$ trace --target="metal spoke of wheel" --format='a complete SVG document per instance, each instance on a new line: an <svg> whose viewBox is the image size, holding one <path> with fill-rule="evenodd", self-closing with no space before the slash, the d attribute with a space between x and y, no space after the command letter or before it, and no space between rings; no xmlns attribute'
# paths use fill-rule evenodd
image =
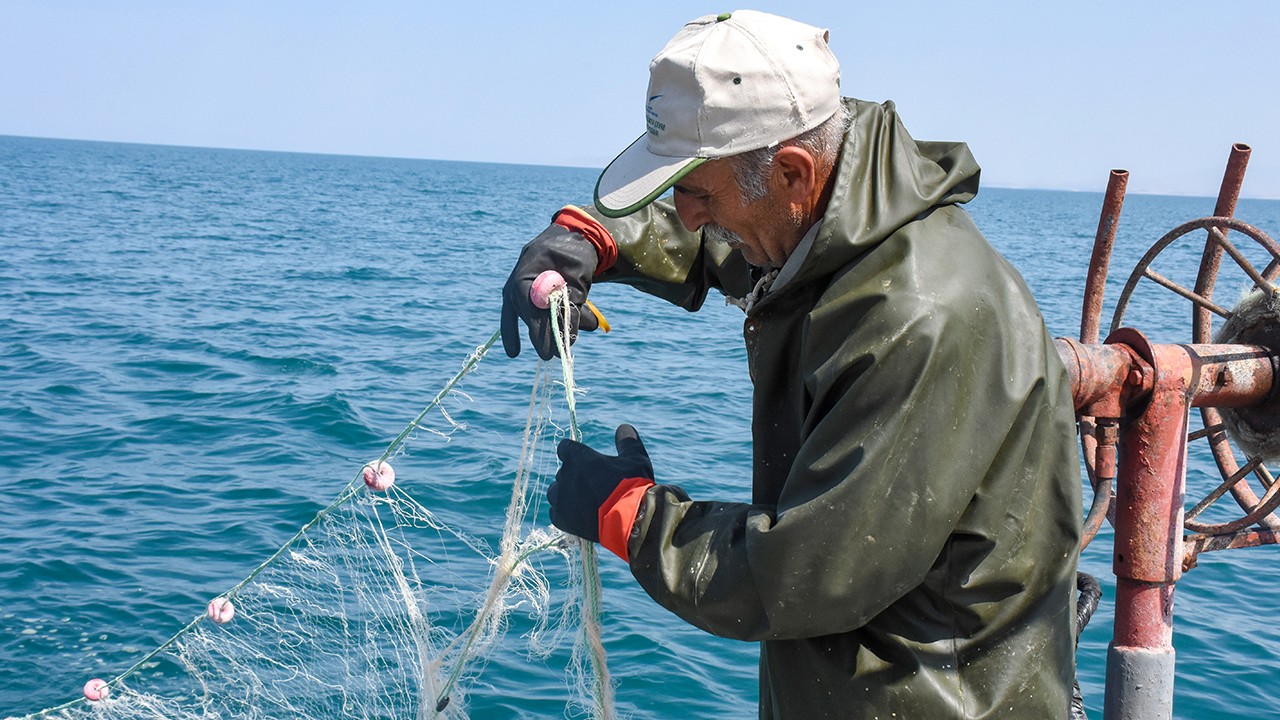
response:
<svg viewBox="0 0 1280 720"><path fill-rule="evenodd" d="M1262 275L1256 269L1234 244L1227 240L1223 231L1217 227L1209 227L1210 236L1237 264L1253 281L1256 288L1270 288L1273 294L1277 291L1266 278Z"/></svg>
<svg viewBox="0 0 1280 720"><path fill-rule="evenodd" d="M1225 431L1225 425L1221 423L1220 423L1188 433L1188 442L1208 437L1216 433Z"/></svg>
<svg viewBox="0 0 1280 720"><path fill-rule="evenodd" d="M1195 304L1200 307L1207 309L1225 319L1229 319L1233 313L1224 308L1167 278L1147 267L1143 272L1144 276Z"/></svg>
<svg viewBox="0 0 1280 720"><path fill-rule="evenodd" d="M1223 482L1193 508L1186 513L1185 521L1192 521L1205 510L1224 495L1229 489L1242 480L1261 465L1261 458L1253 458Z"/></svg>

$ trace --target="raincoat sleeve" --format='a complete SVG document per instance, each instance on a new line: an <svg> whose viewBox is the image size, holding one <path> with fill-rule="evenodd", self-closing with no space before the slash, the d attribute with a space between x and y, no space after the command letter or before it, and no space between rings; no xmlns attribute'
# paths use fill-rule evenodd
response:
<svg viewBox="0 0 1280 720"><path fill-rule="evenodd" d="M701 231L686 231L669 201L659 200L632 214L621 218L607 218L591 207L583 208L611 233L618 247L618 258L614 266L597 276L596 281L617 282L629 285L691 311L699 310L711 288L742 298L749 292L749 267L739 252L730 250L727 246L703 242Z"/></svg>
<svg viewBox="0 0 1280 720"><path fill-rule="evenodd" d="M775 505L695 501L679 488L659 485L647 492L629 543L632 574L655 600L685 620L716 635L746 640L809 638L859 629L911 591L914 608L903 617L972 620L972 607L996 607L994 600L1018 595L1016 584L1058 574L1062 559L1037 557L1035 538L1011 552L1024 526L1070 514L1046 509L1071 500L1053 495L1058 484L1040 481L1062 457L1032 450L1052 434L1072 431L1049 417L1058 397L1056 383L1045 384L1045 353L1053 348L1032 329L1044 326L1032 307L1017 311L978 299L968 303L962 283L984 280L969 272L936 273L935 285L887 295L894 282L906 282L918 270L901 262L910 226L829 286L805 320L798 363L804 386L803 438ZM1019 581L986 583L979 565L1006 551L1009 563L998 571ZM1076 531L1063 526L1045 536L1062 537ZM777 379L756 378L757 390ZM985 282L1015 282L996 274ZM922 587L945 588L931 596Z"/></svg>

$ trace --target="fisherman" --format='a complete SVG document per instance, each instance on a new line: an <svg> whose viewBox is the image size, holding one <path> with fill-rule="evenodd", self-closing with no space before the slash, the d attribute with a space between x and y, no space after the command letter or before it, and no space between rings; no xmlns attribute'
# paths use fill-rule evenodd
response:
<svg viewBox="0 0 1280 720"><path fill-rule="evenodd" d="M623 282L694 311L714 287L745 309L744 337L754 389L752 501L695 500L674 484L657 484L644 444L630 424L617 428L615 456L566 439L558 449L562 465L548 493L553 524L614 551L653 599L688 622L718 636L761 642L759 714L762 718L1036 719L1066 717L1074 670L1072 601L1080 530L1080 485L1070 388L1038 309L1017 272L991 248L960 205L976 195L980 170L965 143L917 142L906 132L893 106L840 97L838 64L821 29L761 12L739 11L690 21L653 59L645 108L647 131L599 176L593 206L563 208L548 229L525 246L503 292L502 335L509 356L520 352L520 319L542 358L554 355L549 313L530 303L531 282L546 269L563 274L573 310L567 331L593 330L599 321L585 301L592 282Z"/></svg>

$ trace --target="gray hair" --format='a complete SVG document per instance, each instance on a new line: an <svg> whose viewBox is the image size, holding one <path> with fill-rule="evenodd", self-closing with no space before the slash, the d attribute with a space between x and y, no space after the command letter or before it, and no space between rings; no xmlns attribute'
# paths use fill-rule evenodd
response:
<svg viewBox="0 0 1280 720"><path fill-rule="evenodd" d="M852 112L841 102L833 116L816 127L788 140L766 147L732 156L732 167L744 204L749 204L762 198L768 193L768 183L774 159L778 150L788 146L799 146L809 151L822 166L834 166L845 134L853 122Z"/></svg>

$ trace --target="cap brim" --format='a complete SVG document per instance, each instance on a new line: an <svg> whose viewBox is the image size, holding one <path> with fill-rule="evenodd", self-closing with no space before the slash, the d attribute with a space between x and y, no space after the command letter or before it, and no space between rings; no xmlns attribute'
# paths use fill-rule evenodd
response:
<svg viewBox="0 0 1280 720"><path fill-rule="evenodd" d="M647 135L642 135L613 160L600 175L595 188L595 205L602 214L612 218L623 217L639 210L658 198L683 177L703 162L705 158L672 157L655 155L647 149Z"/></svg>

